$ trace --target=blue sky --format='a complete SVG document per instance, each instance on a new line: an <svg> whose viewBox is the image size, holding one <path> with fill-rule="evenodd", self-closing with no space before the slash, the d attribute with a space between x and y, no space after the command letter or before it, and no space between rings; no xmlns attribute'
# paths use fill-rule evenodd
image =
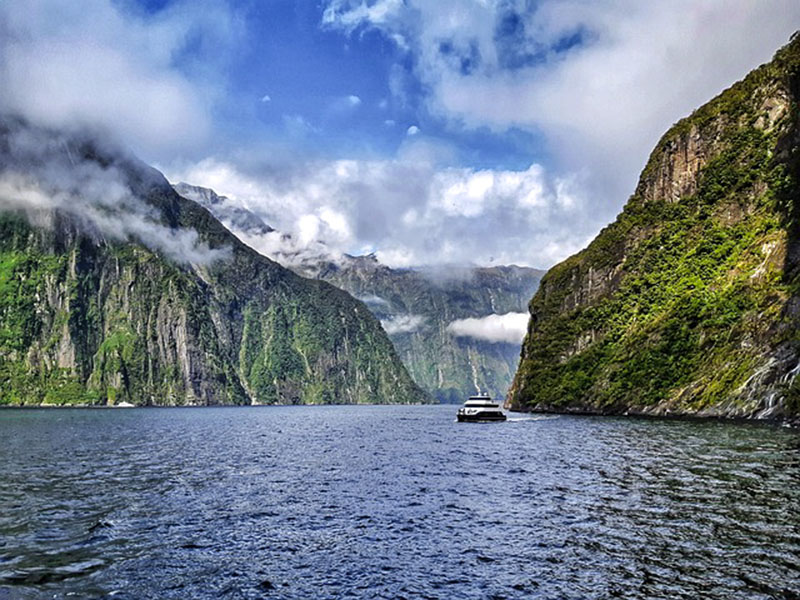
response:
<svg viewBox="0 0 800 600"><path fill-rule="evenodd" d="M324 247L334 254L372 252L391 266L451 263L551 265L583 247L621 210L653 145L671 124L768 59L800 25L800 2L788 0L296 0L12 0L0 5L0 111L21 113L31 121L52 126L102 128L171 178L209 187L254 211L279 230L291 233L295 252Z"/></svg>
<svg viewBox="0 0 800 600"><path fill-rule="evenodd" d="M323 6L316 2L296 2L289 0L272 0L264 2L243 2L231 7L239 23L236 42L232 43L224 75L230 96L215 109L218 122L229 143L281 142L308 153L326 157L374 158L394 156L407 138L409 127L417 127L424 136L446 145L449 151L441 156L442 162L481 168L526 169L532 160L546 161L543 141L530 131L513 128L495 132L486 127L464 128L429 113L424 102L424 84L414 74L414 57L381 32L362 25L350 35L323 25ZM202 49L190 40L178 55L177 66L190 65L211 48ZM142 6L153 19L172 5L168 0L139 0ZM518 34L519 25L510 32L506 20L498 24L498 37L510 38ZM441 54L457 54L443 42ZM469 58L459 57L466 65Z"/></svg>

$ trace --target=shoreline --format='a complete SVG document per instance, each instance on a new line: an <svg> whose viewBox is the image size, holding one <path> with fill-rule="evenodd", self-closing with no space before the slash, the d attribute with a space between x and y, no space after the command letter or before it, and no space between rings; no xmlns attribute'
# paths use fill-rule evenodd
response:
<svg viewBox="0 0 800 600"><path fill-rule="evenodd" d="M654 420L701 422L714 422L736 424L747 424L796 429L800 430L800 417L790 418L762 418L716 415L701 415L689 413L655 414L639 413L605 413L596 411L580 410L563 411L543 409L525 410L504 409L507 413L517 415L531 415L535 414L546 415ZM222 408L226 409L245 408L270 408L357 407L440 406L459 406L455 404L425 403L391 404L369 403L360 404L343 403L341 404L254 404L232 405L96 405L82 404L64 405L42 404L12 405L4 404L0 406L0 411L7 410L45 411L70 409L91 410L139 409L187 409Z"/></svg>
<svg viewBox="0 0 800 600"><path fill-rule="evenodd" d="M786 427L800 430L800 417L782 417L778 418L768 417L760 418L754 417L716 415L702 415L694 413L672 413L652 414L644 412L606 412L586 410L567 410L541 409L521 410L503 409L510 413L521 414L547 414L551 415L633 419L708 422L718 422L742 424L761 424L776 427Z"/></svg>
<svg viewBox="0 0 800 600"><path fill-rule="evenodd" d="M255 408L308 407L365 406L377 407L384 406L445 406L443 403L417 403L348 403L326 404L239 404L195 405L191 404L177 405L111 405L89 404L64 404L60 405L50 404L0 404L0 411L16 409L30 410L87 409L109 410L116 409L192 409L215 408Z"/></svg>

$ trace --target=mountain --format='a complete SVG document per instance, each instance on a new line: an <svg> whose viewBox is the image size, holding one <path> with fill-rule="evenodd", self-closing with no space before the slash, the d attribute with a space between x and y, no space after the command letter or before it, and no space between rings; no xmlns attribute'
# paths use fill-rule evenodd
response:
<svg viewBox="0 0 800 600"><path fill-rule="evenodd" d="M210 211L216 218L224 223L231 229L251 235L266 235L276 231L264 222L260 217L233 202L227 197L218 195L212 190L182 183L172 186L179 195L193 200Z"/></svg>
<svg viewBox="0 0 800 600"><path fill-rule="evenodd" d="M635 191L614 223L605 228L587 248L549 270L529 306L531 317L519 367L506 402L511 409L615 413L690 414L765 418L797 415L800 410L800 247L800 38L797 34L773 59L672 127L661 139L646 164Z"/></svg>
<svg viewBox="0 0 800 600"><path fill-rule="evenodd" d="M494 337L479 327L468 335L457 335L454 325L466 319L479 319L522 311L531 295L536 289L543 272L526 267L504 266L486 268L470 267L451 267L439 269L392 269L379 263L374 256L351 257L345 256L342 261L318 264L314 273L306 271L308 275L330 282L363 300L380 320L413 379L441 402L463 402L466 396L482 390L494 396L504 396L509 387L519 359L519 338L505 339Z"/></svg>
<svg viewBox="0 0 800 600"><path fill-rule="evenodd" d="M365 305L331 285L300 277L242 244L202 206L177 194L161 174L94 135L48 131L9 117L0 120L0 404L111 404L123 402L141 405L279 403L403 403L430 400L411 380L384 331Z"/></svg>
<svg viewBox="0 0 800 600"><path fill-rule="evenodd" d="M301 244L289 234L277 231L265 222L260 216L238 201L217 193L208 188L181 182L172 185L176 192L182 196L198 203L209 211L243 242L263 255L273 259L303 276L315 273L317 265L328 262L332 254L331 250L324 243L316 242Z"/></svg>
<svg viewBox="0 0 800 600"><path fill-rule="evenodd" d="M254 213L235 201L206 188L178 182L174 187L181 194L196 201L207 208L244 242L268 254L302 276L326 281L362 300L382 323L413 380L441 402L463 402L466 396L481 390L496 396L504 396L509 387L519 359L519 340L494 337L478 331L483 337L456 335L452 323L465 319L480 319L495 315L522 312L537 286L544 271L519 266L502 266L487 268L449 266L440 268L394 269L380 263L375 256L336 256L322 244L300 250L294 246L290 235L277 232Z"/></svg>

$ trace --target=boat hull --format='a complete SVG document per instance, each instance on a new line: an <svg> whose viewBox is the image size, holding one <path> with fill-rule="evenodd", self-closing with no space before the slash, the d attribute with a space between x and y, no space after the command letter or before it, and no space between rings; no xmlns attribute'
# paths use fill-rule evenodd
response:
<svg viewBox="0 0 800 600"><path fill-rule="evenodd" d="M480 413L476 414L458 414L457 417L458 422L500 422L506 420L506 415L502 413Z"/></svg>

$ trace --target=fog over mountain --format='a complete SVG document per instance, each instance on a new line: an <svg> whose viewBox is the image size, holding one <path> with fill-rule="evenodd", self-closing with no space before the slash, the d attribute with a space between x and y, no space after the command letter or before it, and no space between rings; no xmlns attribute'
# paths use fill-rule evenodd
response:
<svg viewBox="0 0 800 600"><path fill-rule="evenodd" d="M328 284L300 277L240 242L203 207L178 195L159 172L136 159L125 149L91 131L64 131L40 128L14 116L0 119L0 405L161 405L391 403L427 402L431 398L413 383L380 324L361 302Z"/></svg>
<svg viewBox="0 0 800 600"><path fill-rule="evenodd" d="M161 176L109 141L99 142L104 136L89 130L69 134L58 131L32 127L19 118L0 116L0 132L3 136L0 151L0 210L17 209L27 213L32 220L50 219L56 211L67 213L100 236L120 241L136 240L178 262L207 264L228 258L231 250L224 248L210 249L195 230L171 227L157 209L142 200L142 191L159 182ZM94 152L103 153L104 161L95 160ZM129 164L139 165L139 171L131 171ZM47 222L37 223L47 227Z"/></svg>
<svg viewBox="0 0 800 600"><path fill-rule="evenodd" d="M694 0L655 3L570 0L468 2L326 0L321 3L232 3L221 0L144 2L38 0L0 4L0 109L24 115L30 122L62 128L90 125L104 128L170 177L225 192L297 242L297 252L321 238L338 253L375 255L392 267L438 264L521 265L546 268L584 246L620 210L647 153L662 129L763 60L792 33L800 17L800 5L791 0L736 1Z"/></svg>
<svg viewBox="0 0 800 600"><path fill-rule="evenodd" d="M337 253L319 240L300 249L292 236L276 231L241 203L206 188L180 183L173 185L178 192L206 207L245 243L304 276L329 282L349 292L364 303L380 321L415 381L441 401L463 401L464 397L479 391L487 391L496 396L505 395L518 361L519 349L527 324L526 303L536 288L543 271L515 266L484 268L454 265L396 269L381 263L376 255L353 256Z"/></svg>

